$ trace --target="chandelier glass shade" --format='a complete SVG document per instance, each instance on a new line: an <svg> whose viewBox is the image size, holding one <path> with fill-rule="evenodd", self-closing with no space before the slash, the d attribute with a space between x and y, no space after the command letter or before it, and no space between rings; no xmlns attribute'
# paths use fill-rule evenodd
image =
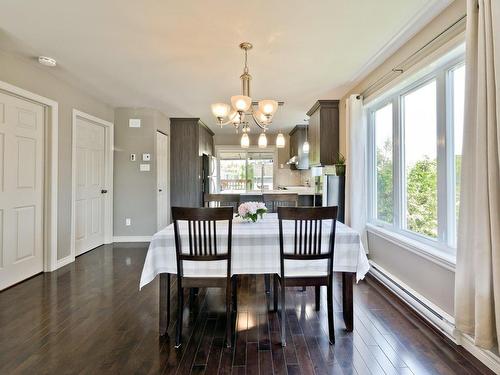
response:
<svg viewBox="0 0 500 375"><path fill-rule="evenodd" d="M272 122L274 116L279 106L283 104L271 99L267 99L254 102L250 95L250 82L252 78L247 65L247 52L253 47L251 43L244 42L239 45L244 52L245 61L243 74L240 77L242 84L242 95L235 95L230 98L230 105L225 103L215 103L210 106L218 125L222 126L231 125L238 131L242 126L243 130L242 138L240 143L242 147L249 147L250 141L247 132L249 128L249 123L244 119L247 115L262 131L259 137L258 147L267 147L267 138L265 134ZM276 147L281 148L285 147L285 139L280 132L276 138Z"/></svg>

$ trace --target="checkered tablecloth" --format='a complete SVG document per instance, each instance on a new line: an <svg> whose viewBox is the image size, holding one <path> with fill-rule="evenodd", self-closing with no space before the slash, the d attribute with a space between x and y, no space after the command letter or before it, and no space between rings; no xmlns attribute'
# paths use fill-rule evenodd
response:
<svg viewBox="0 0 500 375"><path fill-rule="evenodd" d="M276 214L266 214L263 219L255 223L247 223L238 218L233 220L232 254L232 274L271 274L280 272L279 227L279 223ZM337 222L334 256L334 272L355 272L358 280L363 279L370 267L358 233L344 224ZM160 273L177 273L175 245L173 225L172 224L154 235L148 249L140 281L140 289L151 281ZM226 275L226 261L198 262L184 261L184 275L201 277ZM327 265L326 260L313 260L311 261L288 261L285 265L285 275L290 276L320 275L326 273ZM285 250L290 249L294 242L294 222L284 221L283 225ZM227 222L219 222L217 226L217 244L224 250L227 243ZM324 221L322 231L322 251L326 251L331 225L329 221ZM187 232L187 223L180 222L181 242L187 245L188 241Z"/></svg>

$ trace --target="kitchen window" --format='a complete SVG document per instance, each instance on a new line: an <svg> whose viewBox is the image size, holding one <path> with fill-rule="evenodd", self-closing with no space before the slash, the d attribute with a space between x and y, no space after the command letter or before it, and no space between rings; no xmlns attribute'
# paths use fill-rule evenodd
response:
<svg viewBox="0 0 500 375"><path fill-rule="evenodd" d="M244 192L273 190L274 179L275 155L275 151L244 150L218 150L219 172L219 192L232 192L239 193Z"/></svg>
<svg viewBox="0 0 500 375"><path fill-rule="evenodd" d="M369 154L368 161L369 183L369 222L385 229L443 250L453 253L456 246L456 234L459 200L465 81L465 69L462 53L441 63L436 62L430 66L414 80L405 80L406 83L391 90L390 94L375 99L368 106L368 136Z"/></svg>

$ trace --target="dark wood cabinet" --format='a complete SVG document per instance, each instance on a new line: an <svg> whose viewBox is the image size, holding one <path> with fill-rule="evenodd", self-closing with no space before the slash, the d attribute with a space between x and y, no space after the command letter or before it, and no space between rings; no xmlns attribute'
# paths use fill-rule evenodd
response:
<svg viewBox="0 0 500 375"><path fill-rule="evenodd" d="M307 125L298 125L289 133L290 137L290 158L296 156L297 160L296 164L292 164L291 167L293 169L297 169L301 170L309 168L309 155L304 153L302 148L303 144L307 139Z"/></svg>
<svg viewBox="0 0 500 375"><path fill-rule="evenodd" d="M202 154L213 155L214 153L213 132L202 123L199 118L170 118L171 150L170 158L171 180L171 190L170 194L171 206L201 207L202 203Z"/></svg>
<svg viewBox="0 0 500 375"><path fill-rule="evenodd" d="M339 150L339 100L318 100L314 105L306 114L310 116L309 123L309 141L310 145L309 162L309 166L332 165L337 162Z"/></svg>

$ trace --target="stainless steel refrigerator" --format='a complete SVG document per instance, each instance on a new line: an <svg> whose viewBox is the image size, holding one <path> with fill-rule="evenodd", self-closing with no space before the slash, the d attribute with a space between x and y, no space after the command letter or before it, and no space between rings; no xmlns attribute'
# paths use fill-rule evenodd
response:
<svg viewBox="0 0 500 375"><path fill-rule="evenodd" d="M321 179L322 199L322 206L338 206L337 220L344 223L345 217L345 176L338 176L330 174L324 174Z"/></svg>
<svg viewBox="0 0 500 375"><path fill-rule="evenodd" d="M202 189L203 193L217 193L217 161L216 157L204 154L202 156Z"/></svg>

